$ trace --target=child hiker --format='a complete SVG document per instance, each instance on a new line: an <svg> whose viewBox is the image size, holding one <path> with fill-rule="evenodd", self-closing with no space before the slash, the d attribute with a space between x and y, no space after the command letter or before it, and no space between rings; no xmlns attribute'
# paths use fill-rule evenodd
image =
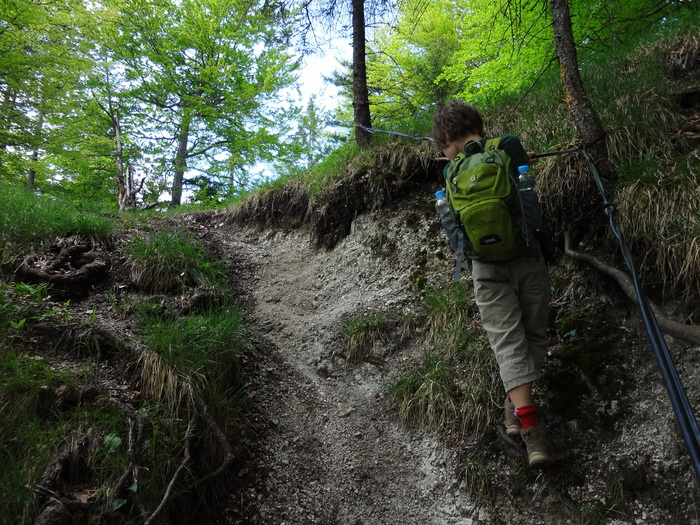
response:
<svg viewBox="0 0 700 525"><path fill-rule="evenodd" d="M532 391L533 381L539 378L549 342L546 332L548 316L550 284L548 269L539 244L533 231L526 251L514 259L503 262L471 261L475 298L482 320L499 367L500 376L507 394L505 401L505 428L508 435L520 435L525 443L530 467L543 467L553 462L555 455L547 428L540 419ZM486 142L482 117L475 108L462 102L454 101L439 109L433 119L432 138L451 162L461 151L467 157L483 150ZM517 180L519 166L528 165L532 160L515 135L503 135L500 140L499 148L505 151L510 160L511 175ZM444 168L449 177L452 162Z"/></svg>

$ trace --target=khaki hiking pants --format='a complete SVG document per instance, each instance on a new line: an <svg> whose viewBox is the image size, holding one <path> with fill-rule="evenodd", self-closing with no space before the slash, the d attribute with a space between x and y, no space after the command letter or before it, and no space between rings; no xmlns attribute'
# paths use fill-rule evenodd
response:
<svg viewBox="0 0 700 525"><path fill-rule="evenodd" d="M548 318L550 286L550 281L548 269L542 257L537 260L532 257L524 256L512 261L496 264L473 262L472 274L477 305L482 318L482 322L499 366L500 374L506 392L516 387L539 378L549 342L546 334Z"/></svg>

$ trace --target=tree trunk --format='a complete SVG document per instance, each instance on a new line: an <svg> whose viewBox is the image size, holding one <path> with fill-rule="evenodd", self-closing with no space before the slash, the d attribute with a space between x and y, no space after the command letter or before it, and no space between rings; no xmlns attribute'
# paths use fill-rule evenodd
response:
<svg viewBox="0 0 700 525"><path fill-rule="evenodd" d="M121 137L121 126L119 113L113 110L110 115L111 120L115 137L115 164L118 193L119 212L126 210L126 204L127 190L124 177L123 148Z"/></svg>
<svg viewBox="0 0 700 525"><path fill-rule="evenodd" d="M362 149L369 145L371 138L371 132L367 130L371 127L371 118L368 95L366 64L365 31L365 19L364 0L352 0L353 40L353 102L356 144Z"/></svg>
<svg viewBox="0 0 700 525"><path fill-rule="evenodd" d="M604 134L604 130L596 113L589 101L580 75L575 44L573 34L568 0L551 0L552 17L556 50L559 62L561 81L566 103L571 113L574 124L586 144L593 142ZM587 149L603 176L609 175L611 170L608 158L607 148L604 140L600 140Z"/></svg>
<svg viewBox="0 0 700 525"><path fill-rule="evenodd" d="M183 109L183 117L181 123L176 156L174 160L174 173L172 189L172 195L171 206L179 206L181 203L184 175L187 165L186 165L190 126L191 122L191 110L186 105Z"/></svg>
<svg viewBox="0 0 700 525"><path fill-rule="evenodd" d="M36 170L34 166L36 166L39 160L39 148L38 144L35 144L31 156L32 162L28 171L27 176L26 187L30 190L34 190L36 187ZM34 134L35 140L39 141L43 131L44 114L44 110L43 97L39 105L38 112Z"/></svg>

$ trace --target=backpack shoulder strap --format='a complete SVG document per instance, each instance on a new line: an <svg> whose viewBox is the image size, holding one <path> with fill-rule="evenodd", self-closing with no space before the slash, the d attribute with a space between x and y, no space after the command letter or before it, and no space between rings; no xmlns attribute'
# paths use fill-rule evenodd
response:
<svg viewBox="0 0 700 525"><path fill-rule="evenodd" d="M496 149L498 149L500 145L501 138L499 136L498 138L488 139L485 144L484 147L484 151L485 151L491 148Z"/></svg>

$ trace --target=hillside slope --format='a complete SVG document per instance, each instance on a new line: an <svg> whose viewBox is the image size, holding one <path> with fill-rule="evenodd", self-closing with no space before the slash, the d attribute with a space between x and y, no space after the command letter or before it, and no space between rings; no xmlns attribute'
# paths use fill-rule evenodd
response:
<svg viewBox="0 0 700 525"><path fill-rule="evenodd" d="M612 281L579 262L563 258L554 268L550 323L551 351L538 389L549 426L570 453L560 467L540 473L528 470L521 445L499 435L503 393L497 388L482 406L489 422L479 432L463 427L459 410L425 428L402 427L398 402L391 390L397 379L421 369L425 354L445 357L447 350L432 342L426 320L423 292L435 289L450 290L454 262L433 210L434 185L428 178L358 213L343 212L349 226L330 248L320 248L311 228L250 228L217 211L165 216L148 224L149 232L164 228L188 231L209 244L227 264L230 279L245 304L248 347L241 359L246 399L238 419L226 425L233 460L205 447L221 447L222 434L209 424L206 409L197 412L211 432L190 448L190 437L172 447L175 456L162 459L175 492L165 486L149 487L161 500L140 501L141 486L128 480L134 477L146 484L155 468L134 452L133 444L141 442L151 455L166 439L155 427L144 433L136 427L150 423L162 400L150 397L143 384L143 309L183 316L197 294L144 295L131 279L123 247L130 238L143 233L129 228L99 250L105 270L93 285L52 290L40 305L49 313L20 324L23 360L72 377L66 384L36 376L39 387L37 413L53 418L78 406L92 407L95 417L117 417L101 431L79 419L64 435L35 490L34 500L23 516L0 516L0 523L70 523L92 516L103 524L119 522L119 504L138 517L165 506L162 521L190 523L194 514L205 524L479 524L633 524L698 523L698 484L637 310ZM700 349L668 339L692 406L700 405ZM367 356L350 363L345 328L354 319L378 316L383 320ZM125 464L116 464L117 485L101 486L95 469L104 467L105 445L119 436ZM469 368L484 365L463 359L446 389L457 398L466 395ZM469 306L463 320L475 341L485 341L476 310ZM204 485L197 480L218 465L208 458L223 458L226 469ZM193 452L199 461L186 478L177 478ZM439 411L446 398L438 391L425 410ZM56 258L54 252L32 258L36 264ZM14 404L30 392L16 389ZM432 378L422 379L430 393ZM464 273L467 294L472 290ZM5 377L13 377L8 363Z"/></svg>
<svg viewBox="0 0 700 525"><path fill-rule="evenodd" d="M564 466L541 474L529 472L513 445L499 438L493 427L484 432L479 457L471 457L461 440L460 428L448 427L437 433L399 428L397 406L389 387L402 371L418 363L428 343L421 323L406 323L406 318L420 319L420 292L415 285L419 273L427 285L444 286L452 276L452 259L436 220L428 187L388 203L384 208L356 217L349 235L331 250L313 248L308 231L241 230L235 225L216 228L214 238L225 254L245 260L250 271L244 286L253 295L252 320L258 343L247 368L253 398L249 409L259 442L250 443L250 459L224 523L337 523L341 524L544 523L698 523L695 505L699 490L636 308L618 291L616 284L582 264L563 259L553 272L551 331L553 342L542 391L549 424L571 452ZM369 357L360 363L347 363L342 327L345 320L372 312L382 312L391 321ZM670 340L694 407L698 401L698 349ZM469 487L479 485L465 465L484 460L486 491L470 494ZM494 426L500 423L500 412L494 401ZM475 337L483 337L474 318Z"/></svg>

